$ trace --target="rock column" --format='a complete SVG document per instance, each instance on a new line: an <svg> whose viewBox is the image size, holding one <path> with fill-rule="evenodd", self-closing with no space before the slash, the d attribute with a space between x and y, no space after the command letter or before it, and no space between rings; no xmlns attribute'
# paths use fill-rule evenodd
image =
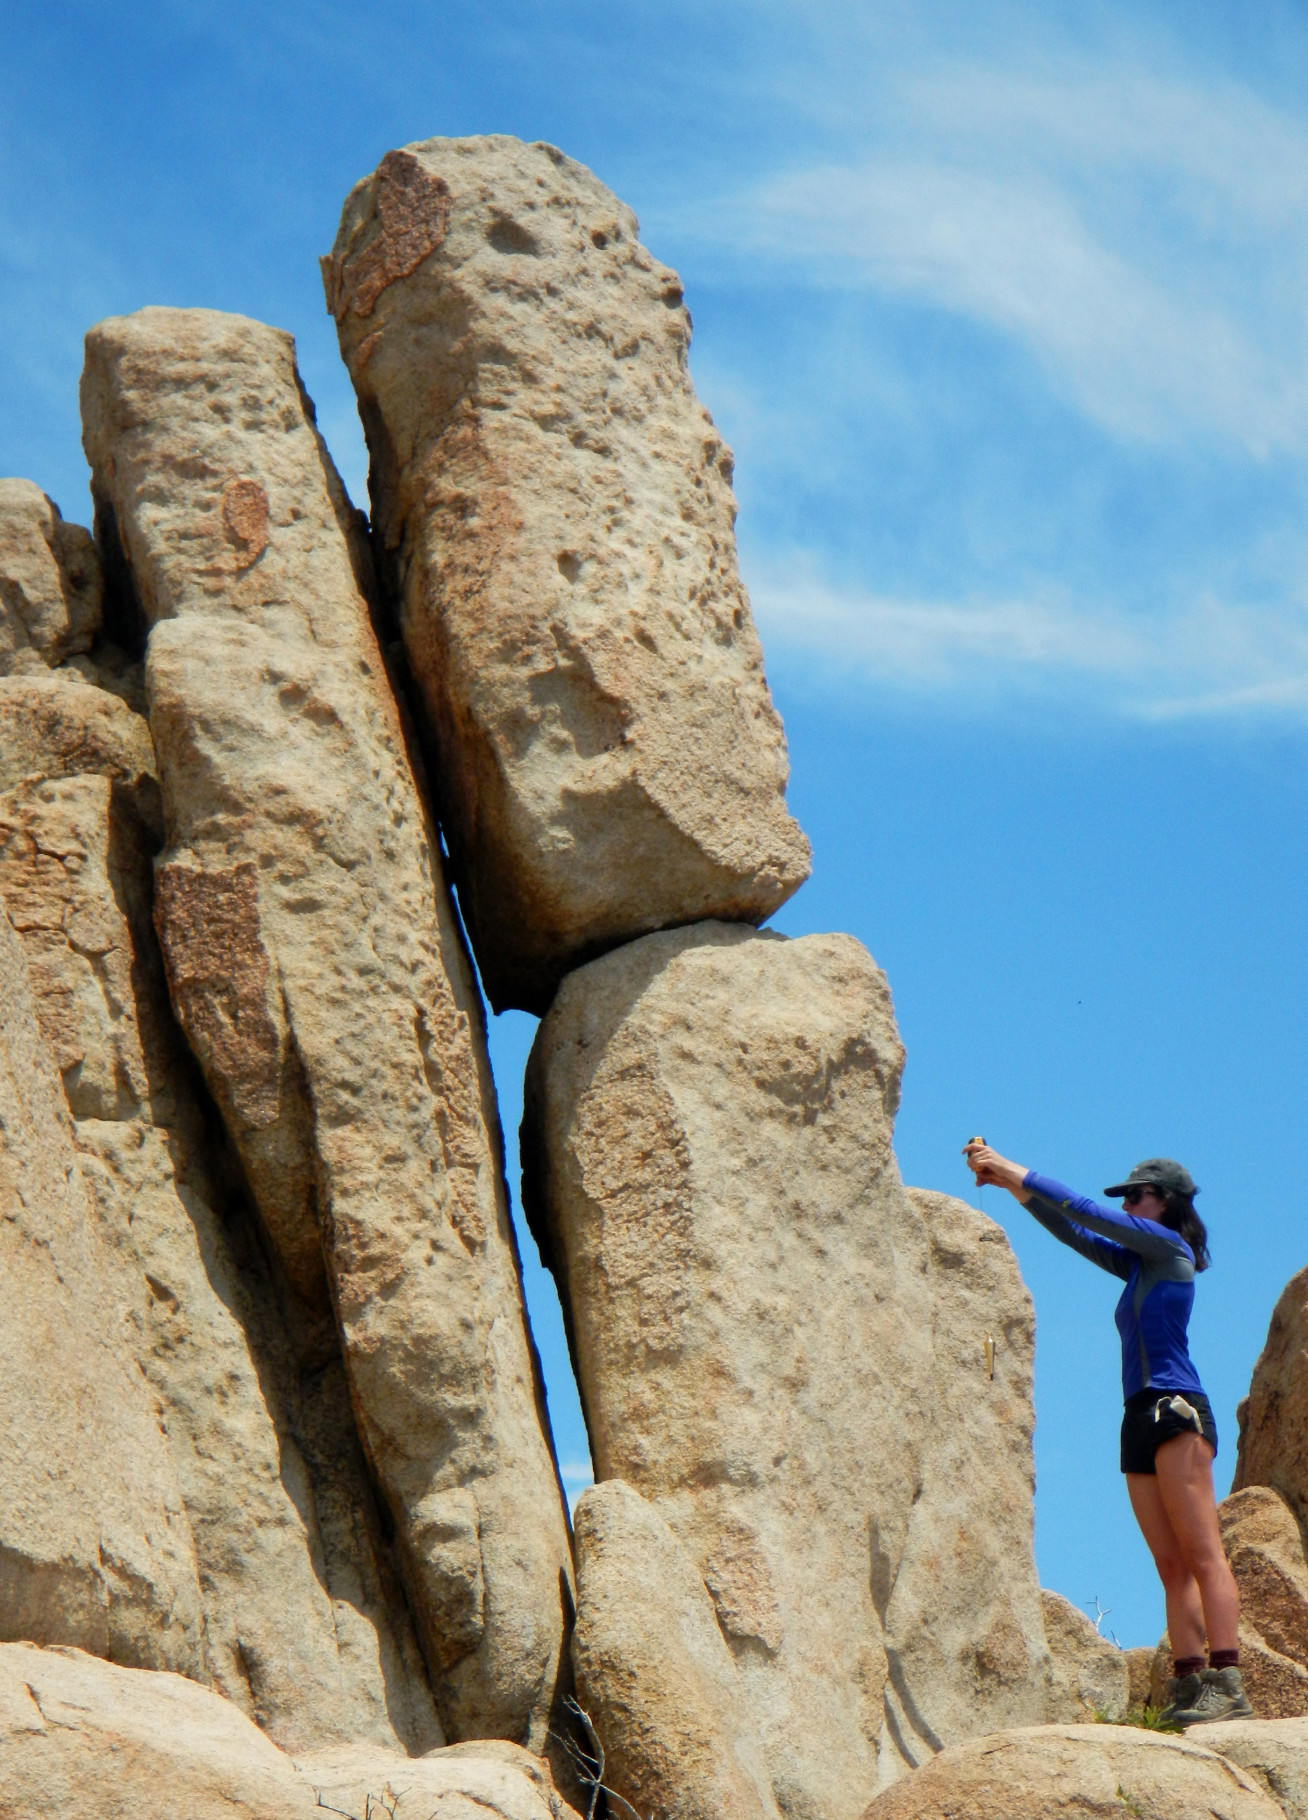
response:
<svg viewBox="0 0 1308 1820"><path fill-rule="evenodd" d="M541 1027L529 1067L524 1149L529 1217L560 1282L599 1480L623 1479L658 1509L697 1566L714 1604L785 1815L856 1816L873 1791L956 1736L1044 1717L1048 1666L1031 1545L1030 1307L1001 1233L948 1199L905 1192L890 1147L903 1057L884 977L851 937L784 938L711 924L643 938L569 975Z"/></svg>
<svg viewBox="0 0 1308 1820"><path fill-rule="evenodd" d="M92 1193L103 1292L125 1316L115 1337L156 1400L194 1545L203 1615L203 1640L187 1672L209 1681L286 1748L299 1750L346 1738L420 1751L443 1741L407 1611L388 1557L354 1429L333 1323L277 1289L204 1113L202 1089L172 1017L151 919L151 860L161 834L153 749L146 723L121 700L67 670L0 681L0 890L24 945L41 1033L61 1075L82 1176ZM92 1482L102 1467L89 1453L78 1469Z"/></svg>
<svg viewBox="0 0 1308 1820"><path fill-rule="evenodd" d="M273 1248L302 1300L331 1295L363 1443L394 1524L446 1735L512 1738L541 1748L560 1670L570 1560L566 1524L543 1413L502 1182L500 1142L477 1001L370 618L368 552L299 385L290 337L242 318L201 311L148 310L102 324L88 336L82 407L101 541L129 580L149 639L146 668L150 726L159 757L167 843L157 868L155 913L174 1007L234 1140Z"/></svg>
<svg viewBox="0 0 1308 1820"><path fill-rule="evenodd" d="M640 246L634 215L588 171L550 146L500 137L430 140L393 152L350 193L323 279L370 443L374 532L438 761L433 774L465 919L492 1005L544 1010L562 973L599 951L660 927L713 917L760 922L808 876L808 843L785 809L786 751L736 560L731 454L695 396L686 364L691 328L678 277Z"/></svg>

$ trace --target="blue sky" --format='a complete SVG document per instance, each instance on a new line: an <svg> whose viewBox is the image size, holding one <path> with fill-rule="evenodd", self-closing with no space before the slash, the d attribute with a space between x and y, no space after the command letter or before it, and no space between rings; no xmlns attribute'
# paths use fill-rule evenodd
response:
<svg viewBox="0 0 1308 1820"><path fill-rule="evenodd" d="M36 478L73 518L89 511L76 410L81 334L98 317L156 302L236 309L292 329L323 427L355 497L366 497L362 440L317 277L345 192L390 146L435 133L504 131L561 144L636 207L647 244L682 273L696 327L692 370L737 455L741 552L792 749L792 802L815 844L814 878L776 921L784 930L850 929L888 970L909 1054L897 1147L908 1180L967 1193L957 1149L972 1132L1091 1191L1147 1153L1178 1153L1202 1182L1217 1264L1201 1286L1193 1340L1223 1431L1222 1490L1234 1456L1234 1416L1280 1286L1308 1257L1297 1150L1305 1088L1305 752L1308 730L1308 16L1270 4L888 4L451 4L172 0L120 9L10 0L0 38L0 471ZM1115 1289L987 1190L986 1209L1006 1221L1038 1308L1037 1551L1043 1580L1082 1605L1098 1597L1123 1643L1153 1640L1162 1607L1116 1471ZM552 1311L528 1245L528 1268L563 1460L583 1461L584 1442ZM529 1019L497 1019L492 1043L511 1146Z"/></svg>

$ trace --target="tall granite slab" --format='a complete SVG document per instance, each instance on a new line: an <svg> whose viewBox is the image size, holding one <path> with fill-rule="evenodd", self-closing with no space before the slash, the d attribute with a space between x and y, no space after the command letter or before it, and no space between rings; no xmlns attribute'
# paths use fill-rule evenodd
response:
<svg viewBox="0 0 1308 1820"><path fill-rule="evenodd" d="M646 937L570 974L540 1029L529 1066L523 1144L527 1214L559 1285L600 1482L620 1477L656 1508L691 1556L712 1596L784 1815L853 1820L876 1789L955 1737L1044 1717L1049 1672L1031 1544L1031 1308L999 1230L946 1198L905 1192L890 1146L903 1058L885 978L853 938L820 935L794 941L718 923Z"/></svg>
<svg viewBox="0 0 1308 1820"><path fill-rule="evenodd" d="M58 1073L40 1030L25 953L0 898L0 1295L5 1317L0 1323L0 1639L72 1645L131 1667L174 1669L203 1678L201 1601L191 1532L157 1409L126 1348L73 1146Z"/></svg>
<svg viewBox="0 0 1308 1820"><path fill-rule="evenodd" d="M651 930L711 917L758 922L788 898L809 873L809 845L785 809L786 755L736 557L731 454L696 397L686 362L691 326L678 277L640 246L635 216L586 169L550 146L496 137L427 140L390 153L349 195L323 279L370 446L373 519L386 583L439 760L433 775L462 911L492 1005L544 1010L561 975L589 956Z"/></svg>
<svg viewBox="0 0 1308 1820"><path fill-rule="evenodd" d="M547 1431L503 1186L500 1139L478 1001L369 614L370 561L361 528L315 429L288 335L243 318L204 311L147 310L102 324L88 335L82 406L101 542L116 549L150 631L145 671L168 841L157 865L155 910L173 1005L237 1148L270 1240L290 1280L308 1303L331 1294L363 1446L390 1511L445 1734L542 1742L561 1671L570 1563L566 1520Z"/></svg>
<svg viewBox="0 0 1308 1820"><path fill-rule="evenodd" d="M0 681L0 891L20 936L33 985L36 1017L62 1078L79 1164L97 1218L104 1291L124 1316L121 1345L155 1395L194 1543L203 1617L201 1675L288 1750L348 1740L419 1752L443 1742L408 1612L388 1555L354 1427L333 1321L276 1285L206 1117L196 1070L173 1020L151 918L152 858L162 832L148 726L120 701L68 672Z"/></svg>

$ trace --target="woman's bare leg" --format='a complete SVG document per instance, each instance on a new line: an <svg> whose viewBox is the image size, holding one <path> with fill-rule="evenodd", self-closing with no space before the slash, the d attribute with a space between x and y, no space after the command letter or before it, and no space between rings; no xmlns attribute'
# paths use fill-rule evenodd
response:
<svg viewBox="0 0 1308 1820"><path fill-rule="evenodd" d="M1240 1608L1239 1593L1221 1542L1212 1481L1212 1450L1200 1435L1193 1433L1175 1437L1159 1446L1155 1458L1157 1484L1161 1503L1176 1539L1182 1560L1198 1586L1210 1650L1237 1649Z"/></svg>
<svg viewBox="0 0 1308 1820"><path fill-rule="evenodd" d="M1164 1502L1157 1475L1126 1474L1126 1481L1133 1512L1153 1557L1165 1594L1168 1633L1173 1657L1202 1657L1205 1652L1205 1621L1199 1584L1188 1566Z"/></svg>

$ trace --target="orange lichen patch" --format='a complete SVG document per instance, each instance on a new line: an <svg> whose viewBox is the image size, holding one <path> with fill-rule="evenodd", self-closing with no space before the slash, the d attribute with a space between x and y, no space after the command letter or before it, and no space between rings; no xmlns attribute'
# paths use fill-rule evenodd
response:
<svg viewBox="0 0 1308 1820"><path fill-rule="evenodd" d="M229 482L223 494L221 510L225 530L229 539L239 546L243 567L256 561L269 544L269 503L267 494L260 482L247 478L237 478Z"/></svg>
<svg viewBox="0 0 1308 1820"><path fill-rule="evenodd" d="M356 253L326 256L321 262L328 307L338 322L349 311L362 318L370 315L385 287L410 273L442 244L449 227L452 199L447 183L411 152L398 150L389 152L378 166L374 206L378 232Z"/></svg>

